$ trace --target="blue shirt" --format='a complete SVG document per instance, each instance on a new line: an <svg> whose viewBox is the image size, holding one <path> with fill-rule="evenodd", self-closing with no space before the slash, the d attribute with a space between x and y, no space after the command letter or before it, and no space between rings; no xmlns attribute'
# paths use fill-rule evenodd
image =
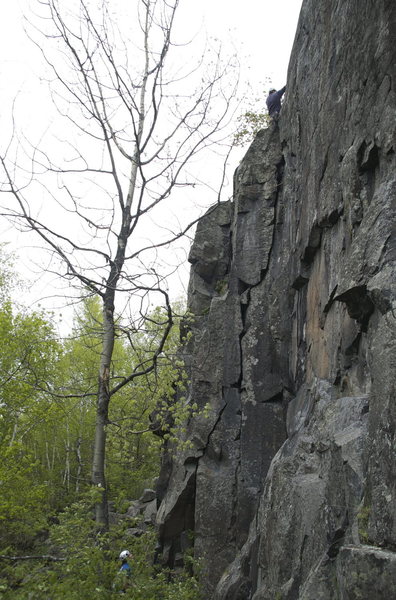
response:
<svg viewBox="0 0 396 600"><path fill-rule="evenodd" d="M271 93L267 98L266 102L268 109L269 115L272 116L275 114L280 112L281 108L281 99L286 89L286 85L281 90Z"/></svg>
<svg viewBox="0 0 396 600"><path fill-rule="evenodd" d="M121 565L119 572L124 574L129 577L131 576L132 572L130 565L126 562Z"/></svg>

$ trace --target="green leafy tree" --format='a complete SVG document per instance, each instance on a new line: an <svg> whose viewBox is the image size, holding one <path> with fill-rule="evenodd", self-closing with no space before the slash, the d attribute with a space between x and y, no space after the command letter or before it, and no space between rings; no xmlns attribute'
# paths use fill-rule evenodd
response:
<svg viewBox="0 0 396 600"><path fill-rule="evenodd" d="M10 275L10 266L6 265L0 276L0 454L2 458L0 464L0 546L16 545L28 545L40 529L46 525L46 513L50 500L50 493L42 467L34 447L29 444L30 434L51 419L52 407L51 402L42 390L53 379L60 350L51 322L43 313L17 310L11 301L12 280L4 274Z"/></svg>

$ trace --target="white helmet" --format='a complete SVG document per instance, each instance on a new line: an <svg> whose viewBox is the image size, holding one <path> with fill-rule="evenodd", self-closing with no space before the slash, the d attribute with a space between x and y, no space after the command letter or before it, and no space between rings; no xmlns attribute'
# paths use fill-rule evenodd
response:
<svg viewBox="0 0 396 600"><path fill-rule="evenodd" d="M121 552L119 556L119 559L122 560L126 559L130 556L130 552L127 550L125 550Z"/></svg>

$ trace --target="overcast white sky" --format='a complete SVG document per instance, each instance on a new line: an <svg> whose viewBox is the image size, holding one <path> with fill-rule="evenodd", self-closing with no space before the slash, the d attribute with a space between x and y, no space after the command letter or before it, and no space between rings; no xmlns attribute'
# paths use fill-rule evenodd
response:
<svg viewBox="0 0 396 600"><path fill-rule="evenodd" d="M236 0L186 0L184 10L192 21L197 23L201 20L209 32L225 41L231 39L239 50L246 69L251 69L251 80L263 81L269 76L275 87L281 87L285 84L288 64L295 33L302 0Z"/></svg>
<svg viewBox="0 0 396 600"><path fill-rule="evenodd" d="M252 75L256 80L271 77L274 87L282 87L286 78L287 67L302 0L238 0L185 0L181 3L179 19L185 23L186 30L195 31L201 23L210 34L226 41L232 39L242 58L250 58L246 62L245 68L251 68ZM6 72L7 76L13 75L13 83L22 81L36 70L34 66L35 55L30 44L24 36L22 24L22 15L27 12L27 7L34 4L34 0L14 0L2 3L0 26L0 54L2 65L1 71L4 75L4 65L8 65ZM2 78L2 88L10 83Z"/></svg>
<svg viewBox="0 0 396 600"><path fill-rule="evenodd" d="M257 95L268 89L268 79L278 89L286 83L287 69L302 0L243 0L182 0L179 11L179 25L187 37L194 34L201 27L207 30L208 34L221 40L226 48L234 45L240 58L243 74L254 84ZM1 114L5 115L17 91L29 99L25 104L24 112L26 120L36 121L45 120L46 110L43 98L44 90L37 85L38 78L42 72L41 56L27 38L23 29L23 15L28 13L30 8L36 4L38 0L13 0L3 3L0 15L0 89ZM110 2L122 4L129 0L111 0Z"/></svg>
<svg viewBox="0 0 396 600"><path fill-rule="evenodd" d="M179 29L188 38L201 29L205 29L210 36L221 40L226 50L232 47L237 50L243 75L254 85L256 95L262 95L263 107L269 79L274 87L279 88L285 85L289 59L295 33L302 0L244 0L243 2L234 0L182 0L179 11ZM2 139L10 125L10 107L15 96L19 91L19 106L23 106L24 122L38 124L45 130L48 113L46 96L47 90L45 86L40 86L39 79L42 67L40 54L26 37L23 28L23 16L37 0L13 0L7 2L3 1L0 17L0 123ZM12 230L2 227L4 241L9 241L16 238ZM111 4L121 4L130 0L109 0ZM23 243L19 235L18 244Z"/></svg>

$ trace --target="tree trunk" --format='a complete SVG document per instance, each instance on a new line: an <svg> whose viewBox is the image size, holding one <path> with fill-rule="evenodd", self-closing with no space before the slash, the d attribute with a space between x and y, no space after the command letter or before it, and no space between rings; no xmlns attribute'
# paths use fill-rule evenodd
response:
<svg viewBox="0 0 396 600"><path fill-rule="evenodd" d="M68 493L70 489L70 440L69 423L67 420L66 427L66 431L65 454L65 469L63 483L66 484L67 489Z"/></svg>
<svg viewBox="0 0 396 600"><path fill-rule="evenodd" d="M106 485L105 467L106 449L106 429L108 422L108 413L110 398L110 366L114 344L114 295L110 292L104 300L103 319L103 338L99 377L94 451L92 480L94 485L102 489L101 500L97 502L95 512L96 522L98 526L104 529L108 529L108 501Z"/></svg>
<svg viewBox="0 0 396 600"><path fill-rule="evenodd" d="M80 480L82 472L82 465L83 467L81 452L81 442L82 440L80 436L79 436L76 443L77 468L76 474L75 491L77 495L80 491Z"/></svg>

